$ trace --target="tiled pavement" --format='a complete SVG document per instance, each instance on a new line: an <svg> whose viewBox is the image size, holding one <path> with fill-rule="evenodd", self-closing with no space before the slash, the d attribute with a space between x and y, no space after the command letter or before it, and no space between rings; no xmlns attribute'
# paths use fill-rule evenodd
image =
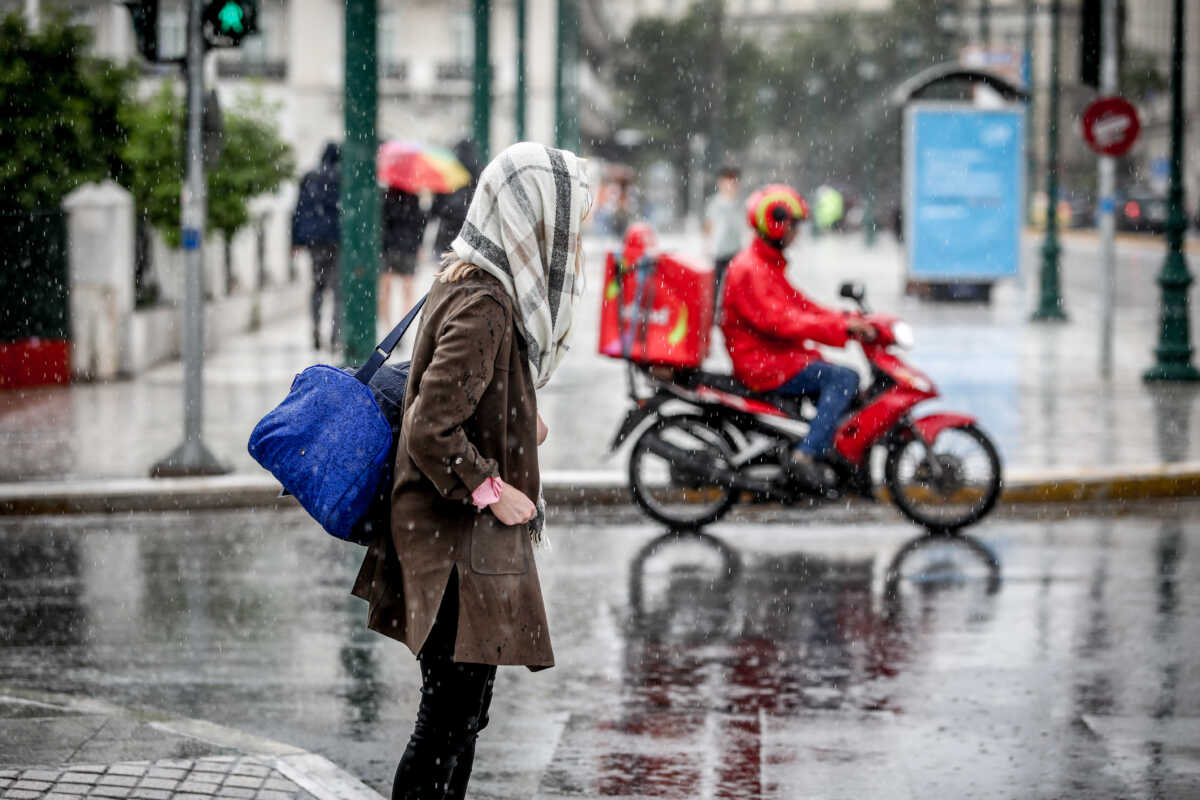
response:
<svg viewBox="0 0 1200 800"><path fill-rule="evenodd" d="M27 692L0 686L0 800L83 800L90 797L99 800L381 800L375 792L329 759L294 746L202 720L179 717L150 709L126 709L97 698Z"/></svg>
<svg viewBox="0 0 1200 800"><path fill-rule="evenodd" d="M55 768L0 769L0 798L7 800L78 800L82 798L106 798L117 800L209 800L226 797L231 800L307 800L313 797L263 760L252 756L213 756L195 760L165 759L154 762L126 762L118 764L72 764Z"/></svg>
<svg viewBox="0 0 1200 800"><path fill-rule="evenodd" d="M210 800L217 798L236 800L307 800L314 797L265 761L254 756L214 756L193 760L168 759L155 761L134 761L110 764L72 764L56 768L34 767L19 769L0 769L0 797L4 800L79 800L84 797L117 800Z"/></svg>

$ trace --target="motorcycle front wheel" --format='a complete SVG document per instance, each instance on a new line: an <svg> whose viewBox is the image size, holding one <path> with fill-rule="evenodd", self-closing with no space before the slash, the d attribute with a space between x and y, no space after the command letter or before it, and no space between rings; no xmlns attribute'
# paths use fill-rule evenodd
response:
<svg viewBox="0 0 1200 800"><path fill-rule="evenodd" d="M682 414L661 417L638 438L631 451L629 466L630 487L634 501L653 519L676 528L697 528L720 519L736 501L737 493L731 485L734 469L732 463L734 451L731 438L699 414Z"/></svg>
<svg viewBox="0 0 1200 800"><path fill-rule="evenodd" d="M885 480L892 499L903 514L915 523L933 531L950 532L975 523L992 510L999 498L1002 485L1002 468L997 450L987 435L974 424L966 424L943 430L929 447L915 437L891 449L885 465Z"/></svg>

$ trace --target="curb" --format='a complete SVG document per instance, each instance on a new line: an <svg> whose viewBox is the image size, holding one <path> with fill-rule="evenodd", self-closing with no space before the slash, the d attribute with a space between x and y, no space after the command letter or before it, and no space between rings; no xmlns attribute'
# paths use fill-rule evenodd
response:
<svg viewBox="0 0 1200 800"><path fill-rule="evenodd" d="M268 474L242 473L215 477L90 479L10 483L0 483L0 516L216 510L246 508L284 508L296 505L293 497L279 497L280 485ZM999 502L1006 505L1045 504L1200 497L1200 461L1107 468L1082 467L1010 472ZM630 498L624 472L598 470L594 471L552 471L544 474L544 493L549 506L570 509L595 506L629 505Z"/></svg>

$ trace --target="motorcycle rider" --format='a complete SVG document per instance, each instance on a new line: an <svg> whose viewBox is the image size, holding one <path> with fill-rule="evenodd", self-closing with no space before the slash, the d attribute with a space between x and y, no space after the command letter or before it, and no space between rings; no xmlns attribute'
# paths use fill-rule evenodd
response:
<svg viewBox="0 0 1200 800"><path fill-rule="evenodd" d="M789 283L785 275L787 264L785 250L794 240L809 212L805 201L792 187L773 183L753 193L746 203L747 219L756 236L729 264L724 285L721 328L737 379L753 391L797 396L816 395L816 412L807 435L783 463L790 476L807 489L820 492L826 484L820 461L831 449L837 424L857 393L860 379L855 370L825 362L809 342L842 347L849 338L874 339L874 327L859 318L845 316L819 305Z"/></svg>

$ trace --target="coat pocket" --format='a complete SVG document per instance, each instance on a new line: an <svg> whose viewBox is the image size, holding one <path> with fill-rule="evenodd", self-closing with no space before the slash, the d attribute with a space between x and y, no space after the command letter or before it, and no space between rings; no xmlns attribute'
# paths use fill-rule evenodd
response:
<svg viewBox="0 0 1200 800"><path fill-rule="evenodd" d="M483 510L475 516L470 543L470 567L475 573L491 575L512 574L523 574L528 571L526 540L528 536L527 525L504 526L489 510Z"/></svg>

